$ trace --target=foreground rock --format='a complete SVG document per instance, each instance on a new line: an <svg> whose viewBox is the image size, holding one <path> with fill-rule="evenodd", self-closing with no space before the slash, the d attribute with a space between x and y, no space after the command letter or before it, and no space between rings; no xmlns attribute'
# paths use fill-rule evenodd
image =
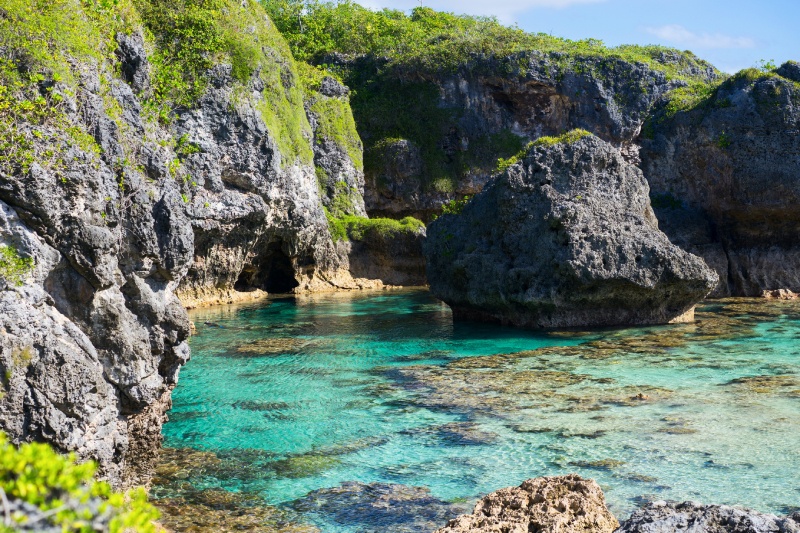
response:
<svg viewBox="0 0 800 533"><path fill-rule="evenodd" d="M719 277L699 258L678 248L660 231L650 205L647 184L639 170L626 162L616 149L591 135L573 141L533 147L520 163L514 164L490 183L459 215L445 215L430 225L425 250L431 292L451 306L457 318L481 319L525 327L546 328L668 323L690 317L695 304L715 288Z"/></svg>
<svg viewBox="0 0 800 533"><path fill-rule="evenodd" d="M611 533L620 525L606 506L603 492L594 480L585 480L576 475L559 477L547 477L528 480L518 487L506 488L490 494L479 501L471 515L463 515L451 521L435 533L570 533L574 532Z"/></svg>
<svg viewBox="0 0 800 533"><path fill-rule="evenodd" d="M617 533L671 533L680 532L737 533L800 533L800 512L787 517L779 517L769 514L762 514L751 510L717 505L704 505L693 502L677 503L676 502L653 502L644 508L638 510L627 520L623 522Z"/></svg>

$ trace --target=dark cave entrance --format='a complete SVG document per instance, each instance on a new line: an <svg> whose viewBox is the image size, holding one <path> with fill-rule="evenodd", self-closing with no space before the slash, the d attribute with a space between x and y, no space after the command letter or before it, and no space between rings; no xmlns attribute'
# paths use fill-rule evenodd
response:
<svg viewBox="0 0 800 533"><path fill-rule="evenodd" d="M261 254L255 265L249 265L245 267L234 285L234 289L240 292L248 292L259 288L269 293L288 293L300 285L295 276L295 270L291 258L283 252L283 241L277 241L269 244L266 250Z"/></svg>

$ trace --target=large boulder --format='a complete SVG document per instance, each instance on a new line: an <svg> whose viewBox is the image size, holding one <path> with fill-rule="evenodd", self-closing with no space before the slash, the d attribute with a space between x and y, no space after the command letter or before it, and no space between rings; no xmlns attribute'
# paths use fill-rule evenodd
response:
<svg viewBox="0 0 800 533"><path fill-rule="evenodd" d="M770 514L762 514L751 510L722 505L704 505L693 502L685 502L681 503L660 501L652 503L634 512L628 520L624 521L616 533L664 533L691 532L726 533L800 533L800 512L787 517L780 517Z"/></svg>
<svg viewBox="0 0 800 533"><path fill-rule="evenodd" d="M505 488L490 494L478 502L472 514L459 516L435 533L571 533L576 532L611 533L620 525L606 506L602 489L592 480L585 480L574 474L569 476L536 478L526 481L518 487Z"/></svg>
<svg viewBox="0 0 800 533"><path fill-rule="evenodd" d="M611 326L666 323L689 317L694 305L716 287L718 276L699 258L678 248L660 231L650 205L648 185L639 169L626 162L618 150L595 136L574 134L565 135L561 143L553 139L535 144L522 159L497 177L457 215L444 215L430 225L425 249L428 279L433 293L452 307L456 317L487 320L525 327L546 328L592 326Z"/></svg>

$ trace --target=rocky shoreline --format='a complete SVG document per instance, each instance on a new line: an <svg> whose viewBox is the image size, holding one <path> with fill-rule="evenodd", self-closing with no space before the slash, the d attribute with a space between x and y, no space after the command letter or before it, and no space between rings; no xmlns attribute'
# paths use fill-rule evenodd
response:
<svg viewBox="0 0 800 533"><path fill-rule="evenodd" d="M627 519L620 522L608 511L601 488L592 480L585 480L576 475L538 478L526 481L518 487L511 487L489 494L477 503L473 512L454 519L435 533L524 533L528 532L547 533L672 533L681 532L736 533L795 533L800 531L800 511L784 517L760 513L744 508L719 505L705 505L694 502L652 502L636 511Z"/></svg>
<svg viewBox="0 0 800 533"><path fill-rule="evenodd" d="M118 488L149 483L161 445L161 430L180 371L190 358L188 307L254 300L266 295L430 284L434 292L453 307L456 316L539 328L657 324L690 318L693 306L704 297L776 294L778 299L800 292L800 104L800 74L794 61L768 73L751 69L725 79L711 65L673 50L646 64L615 57L531 50L500 58L475 56L447 73L380 68L383 58L368 56L327 58L350 73L372 72L386 88L404 79L429 97L429 111L463 109L444 120L428 148L403 137L377 138L368 117L354 115L351 90L329 72L294 59L287 43L256 0L223 0L206 14L216 44L229 48L191 50L197 63L169 71L176 39L149 0L96 10L85 2L68 0L60 19L41 25L28 10L0 11L3 153L0 159L0 365L5 375L0 403L0 427L14 442L41 441L99 464L100 474ZM580 127L593 136L512 152L495 168L500 151L481 158L468 148L494 138L516 147ZM481 159L448 183L426 184L434 171L423 155L429 147L448 165ZM715 84L706 96L676 111L669 98L691 83ZM464 194L476 195L460 213L442 214ZM407 215L438 219L427 228ZM367 215L392 215L395 219L369 219Z"/></svg>

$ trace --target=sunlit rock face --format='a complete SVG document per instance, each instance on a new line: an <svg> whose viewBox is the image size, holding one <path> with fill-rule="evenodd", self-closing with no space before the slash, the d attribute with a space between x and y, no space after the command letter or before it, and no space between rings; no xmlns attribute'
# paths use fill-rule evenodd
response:
<svg viewBox="0 0 800 533"><path fill-rule="evenodd" d="M523 160L498 176L457 215L445 215L430 225L425 249L431 292L452 307L456 318L473 318L526 327L547 328L665 323L684 319L698 301L705 297L716 285L719 277L699 258L678 248L660 231L650 206L647 184L638 168L626 162L616 149L592 135L570 143L534 147Z"/></svg>
<svg viewBox="0 0 800 533"><path fill-rule="evenodd" d="M655 209L663 229L674 243L704 258L718 273L722 281L714 295L760 296L763 291L784 289L800 292L800 212L796 207L800 198L800 77L798 63L788 62L774 73L762 73L750 68L730 78L692 108L670 115L660 111L644 126L641 138L641 167L651 187Z"/></svg>
<svg viewBox="0 0 800 533"><path fill-rule="evenodd" d="M435 533L491 533L499 531L522 532L536 531L542 533L573 533L590 531L594 533L612 533L619 524L606 506L603 493L596 481L583 479L576 475L530 479L518 487L510 487L493 492L479 501L472 514L459 516Z"/></svg>

